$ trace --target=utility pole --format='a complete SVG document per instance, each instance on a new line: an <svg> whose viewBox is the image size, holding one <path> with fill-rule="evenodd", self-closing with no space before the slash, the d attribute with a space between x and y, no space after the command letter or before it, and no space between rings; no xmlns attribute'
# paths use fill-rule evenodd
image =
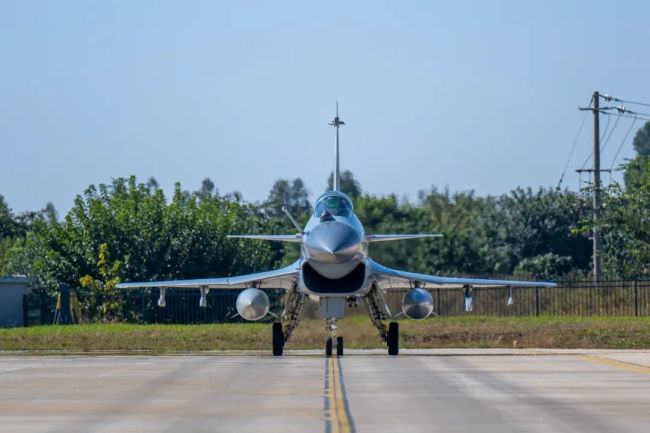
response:
<svg viewBox="0 0 650 433"><path fill-rule="evenodd" d="M593 268L594 280L597 285L601 278L601 269L600 254L601 244L600 231L598 226L600 217L600 191L601 187L600 176L600 151L599 110L599 102L600 96L598 90L593 93L594 135L593 165L594 173L594 185L593 202L594 214L593 239Z"/></svg>
<svg viewBox="0 0 650 433"><path fill-rule="evenodd" d="M600 95L598 91L594 91L592 98L592 107L580 108L580 110L589 110L593 112L594 116L593 169L580 169L575 171L580 172L593 172L594 177L593 198L593 227L592 231L593 249L593 277L596 284L601 280L601 264L600 260L601 238L599 227L599 223L601 207L600 201L601 183L600 177L601 171L611 171L607 169L603 170L600 167L600 135L599 120L600 108L599 103Z"/></svg>

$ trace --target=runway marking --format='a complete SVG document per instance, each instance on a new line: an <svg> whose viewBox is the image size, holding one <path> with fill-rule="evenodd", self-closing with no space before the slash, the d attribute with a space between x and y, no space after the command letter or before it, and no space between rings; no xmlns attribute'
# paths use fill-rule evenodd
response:
<svg viewBox="0 0 650 433"><path fill-rule="evenodd" d="M338 357L329 357L325 361L324 400L325 424L325 433L355 433L355 428L354 423L352 419L346 394L340 360Z"/></svg>
<svg viewBox="0 0 650 433"><path fill-rule="evenodd" d="M633 372L644 374L650 374L650 367L645 366L637 364L625 362L597 356L591 355L579 355L578 358L587 361L595 363L614 367L628 371Z"/></svg>

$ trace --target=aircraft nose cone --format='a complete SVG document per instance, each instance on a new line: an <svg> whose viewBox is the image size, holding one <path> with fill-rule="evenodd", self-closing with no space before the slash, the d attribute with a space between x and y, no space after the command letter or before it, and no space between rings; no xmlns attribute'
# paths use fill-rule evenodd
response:
<svg viewBox="0 0 650 433"><path fill-rule="evenodd" d="M311 259L320 262L334 264L347 262L355 256L360 251L361 245L361 238L358 232L348 225L337 221L329 221L317 225L308 235L305 243L308 252Z"/></svg>

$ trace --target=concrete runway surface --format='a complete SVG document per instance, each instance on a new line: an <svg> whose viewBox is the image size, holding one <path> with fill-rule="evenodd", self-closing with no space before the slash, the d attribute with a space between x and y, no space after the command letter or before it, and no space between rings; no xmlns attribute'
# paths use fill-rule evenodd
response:
<svg viewBox="0 0 650 433"><path fill-rule="evenodd" d="M224 353L208 355L164 356L0 356L0 432L157 432L502 432L650 432L650 351L455 350L405 350L397 357L384 356L384 351L347 351L345 357L325 359L320 352L296 351L278 359L265 354Z"/></svg>

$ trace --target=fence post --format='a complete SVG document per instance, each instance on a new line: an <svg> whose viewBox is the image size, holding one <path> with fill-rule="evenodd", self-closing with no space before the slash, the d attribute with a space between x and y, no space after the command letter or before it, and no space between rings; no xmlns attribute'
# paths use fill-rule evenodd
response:
<svg viewBox="0 0 650 433"><path fill-rule="evenodd" d="M535 315L538 316L539 316L540 309L539 300L539 287L535 287Z"/></svg>
<svg viewBox="0 0 650 433"><path fill-rule="evenodd" d="M639 280L635 279L634 284L634 297L635 313L635 317L638 317L639 313L638 304L638 281Z"/></svg>
<svg viewBox="0 0 650 433"><path fill-rule="evenodd" d="M437 314L440 316L442 316L441 306L440 295L440 290L438 287L437 292Z"/></svg>
<svg viewBox="0 0 650 433"><path fill-rule="evenodd" d="M145 317L145 313L146 297L145 295L150 293L150 290L141 290L140 293L140 317L138 321L140 323L146 323Z"/></svg>
<svg viewBox="0 0 650 433"><path fill-rule="evenodd" d="M28 296L27 294L23 294L22 314L23 316L23 326L28 328L29 324L29 313L28 300Z"/></svg>

